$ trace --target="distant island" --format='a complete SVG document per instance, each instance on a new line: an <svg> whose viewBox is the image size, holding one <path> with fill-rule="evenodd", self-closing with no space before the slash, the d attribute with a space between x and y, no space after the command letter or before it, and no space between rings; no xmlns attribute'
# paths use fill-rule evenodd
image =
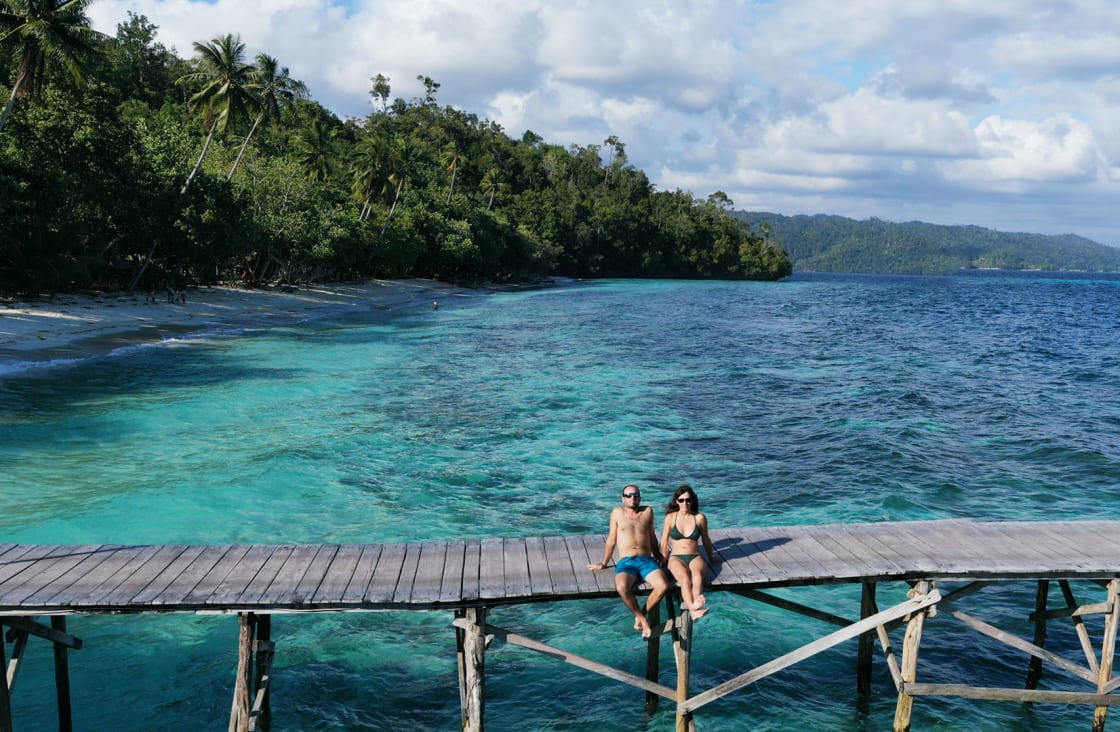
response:
<svg viewBox="0 0 1120 732"><path fill-rule="evenodd" d="M787 216L773 213L736 211L732 214L749 225L753 232L767 235L769 240L787 252L796 271L849 272L888 274L947 274L968 268L1056 271L1079 271L1120 272L1120 250L1076 235L1048 235L999 231L976 226L950 226L917 222L895 223L875 218L860 220L831 215L807 215Z"/></svg>

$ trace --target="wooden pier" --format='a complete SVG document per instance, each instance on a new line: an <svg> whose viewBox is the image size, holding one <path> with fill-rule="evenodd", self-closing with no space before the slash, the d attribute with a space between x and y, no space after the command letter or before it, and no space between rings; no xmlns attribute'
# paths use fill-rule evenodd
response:
<svg viewBox="0 0 1120 732"><path fill-rule="evenodd" d="M707 593L729 592L835 625L839 629L709 689L696 692L690 685L693 623L687 610L679 611L670 592L647 647L647 675L638 676L489 623L487 611L507 605L614 597L613 568L592 572L585 567L601 558L604 536L541 537L392 544L334 545L0 545L0 664L7 672L0 690L0 732L13 730L10 697L25 646L34 637L53 643L60 730L71 729L68 653L83 647L65 621L72 615L159 613L236 613L240 618L239 657L229 730L249 730L267 727L272 658L281 651L270 641L273 614L342 611L448 611L457 640L463 729L484 729L486 649L495 637L646 691L648 704L662 697L675 705L678 730L689 729L702 707L845 641L856 640L856 683L861 692L868 692L875 644L880 646L897 694L894 730L909 730L915 698L945 696L1011 701L1078 704L1093 707L1092 730L1104 730L1109 706L1119 701L1120 678L1113 675L1120 589L1120 521L1001 522L945 521L742 528L711 531L720 562ZM1025 656L1023 689L918 682L921 637L941 629L929 620L941 613ZM1035 602L1024 613L1035 623L1032 639L1017 637L962 609L966 599L983 588L1013 581L1030 581L1036 585ZM844 583L862 585L861 604L847 617L775 596L767 588ZM1071 622L1085 657L1072 660L1045 649L1048 622ZM1044 666L1085 683L1084 692L1037 689ZM671 640L677 674L672 686L658 679L658 654L665 639ZM876 589L883 583L910 590L883 608ZM1095 601L1083 604L1075 597L1072 580L1098 589ZM1103 632L1095 640L1082 619L1090 615L1104 616ZM897 654L889 633L902 632Z"/></svg>

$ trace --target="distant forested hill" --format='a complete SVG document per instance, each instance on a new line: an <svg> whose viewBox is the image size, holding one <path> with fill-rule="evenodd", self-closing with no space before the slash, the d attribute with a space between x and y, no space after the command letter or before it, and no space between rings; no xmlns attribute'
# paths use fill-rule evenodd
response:
<svg viewBox="0 0 1120 732"><path fill-rule="evenodd" d="M975 226L945 226L918 222L894 223L874 218L860 221L832 215L786 216L771 213L736 211L734 215L747 222L756 234L768 227L770 240L788 252L796 271L816 271L903 274L945 274L963 267L1052 270L1120 271L1120 250L1076 235L1049 235L1003 232Z"/></svg>

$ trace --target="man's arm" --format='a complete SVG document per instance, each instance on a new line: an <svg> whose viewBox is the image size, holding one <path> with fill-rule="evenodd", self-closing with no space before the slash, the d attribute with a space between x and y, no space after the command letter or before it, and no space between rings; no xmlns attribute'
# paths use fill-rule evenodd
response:
<svg viewBox="0 0 1120 732"><path fill-rule="evenodd" d="M601 562L588 565L588 569L595 570L602 569L608 565L613 555L617 539L617 518L616 513L617 509L611 511L609 531L605 542L603 558Z"/></svg>
<svg viewBox="0 0 1120 732"><path fill-rule="evenodd" d="M648 538L651 548L651 553L658 563L664 565L665 563L654 527L654 523L655 515L652 507L648 508L650 516L647 530Z"/></svg>

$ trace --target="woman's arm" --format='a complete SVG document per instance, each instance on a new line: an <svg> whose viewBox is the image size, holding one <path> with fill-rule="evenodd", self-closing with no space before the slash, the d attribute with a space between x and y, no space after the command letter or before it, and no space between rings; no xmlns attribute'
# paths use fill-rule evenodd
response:
<svg viewBox="0 0 1120 732"><path fill-rule="evenodd" d="M706 515L700 513L697 517L697 524L701 530L701 538L708 555L711 564L722 560L716 554L711 540L709 535Z"/></svg>
<svg viewBox="0 0 1120 732"><path fill-rule="evenodd" d="M672 523L672 514L667 514L665 517L662 535L659 543L661 556L663 561L667 562L670 538L670 531Z"/></svg>

